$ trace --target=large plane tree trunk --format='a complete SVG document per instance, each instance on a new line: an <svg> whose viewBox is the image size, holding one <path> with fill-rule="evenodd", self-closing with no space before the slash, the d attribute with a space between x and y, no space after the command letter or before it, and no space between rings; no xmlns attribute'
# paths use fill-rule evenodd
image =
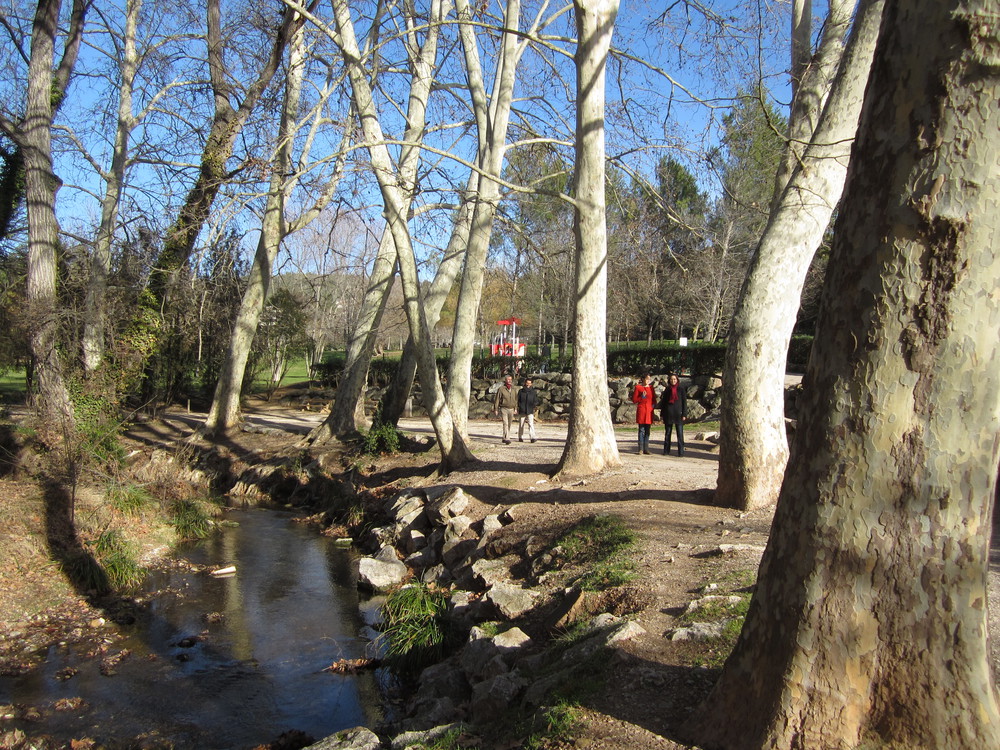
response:
<svg viewBox="0 0 1000 750"><path fill-rule="evenodd" d="M573 357L574 376L568 437L557 471L568 475L593 473L618 465L620 460L608 403L606 338L607 278L607 229L605 211L605 137L604 121L606 64L618 8L618 0L577 0L575 4L577 20L578 46L576 54L577 80L576 163L576 217L574 225L576 244L576 298Z"/></svg>
<svg viewBox="0 0 1000 750"><path fill-rule="evenodd" d="M999 40L993 2L889 1L843 208L837 223L815 347L805 380L807 402L745 627L713 693L694 721L694 739L708 749L905 747L974 750L1000 747L1000 714L988 660L986 586L991 520L1000 445L1000 300L999 212L1000 76L994 64Z"/></svg>

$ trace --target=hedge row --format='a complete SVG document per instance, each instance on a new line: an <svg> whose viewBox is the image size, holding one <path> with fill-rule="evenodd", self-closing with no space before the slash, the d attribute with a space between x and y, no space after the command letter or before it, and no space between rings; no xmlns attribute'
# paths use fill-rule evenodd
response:
<svg viewBox="0 0 1000 750"><path fill-rule="evenodd" d="M637 375L643 372L660 373L677 372L692 375L716 375L721 373L724 366L726 343L696 344L684 347L674 344L618 348L608 353L608 374L614 376ZM572 357L549 358L542 355L528 355L522 359L518 371L523 373L572 372ZM509 357L485 357L473 359L472 377L491 381L513 371L514 361ZM787 359L787 367L789 371L803 372L809 356L813 340L812 336L793 336L790 342ZM336 353L314 369L314 378L327 386L336 386L343 368L344 358L343 353ZM389 384L398 366L398 359L379 358L371 360L369 382L382 388ZM439 372L447 372L450 356L444 354L436 356Z"/></svg>

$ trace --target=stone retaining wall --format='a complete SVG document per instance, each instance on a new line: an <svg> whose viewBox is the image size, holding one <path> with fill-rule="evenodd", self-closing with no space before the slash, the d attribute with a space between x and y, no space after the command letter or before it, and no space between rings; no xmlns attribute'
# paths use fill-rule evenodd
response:
<svg viewBox="0 0 1000 750"><path fill-rule="evenodd" d="M539 406L535 416L541 420L569 419L573 377L571 373L539 373L531 376L539 397ZM681 384L687 392L687 422L719 420L722 381L716 376L681 377ZM614 423L625 424L634 423L636 406L629 399L638 379L634 377L608 379L609 406ZM495 395L502 382L473 379L471 386L469 417L473 419L491 418ZM327 406L336 393L333 389L326 389L319 394L314 392L291 399L305 409L319 409ZM797 404L801 386L796 384L785 389L785 417L795 420L798 415ZM425 416L418 385L414 385L409 416ZM366 408L368 414L372 414L385 389L373 387L368 390ZM653 375L652 380L658 402L667 380L667 375ZM518 378L517 385L523 384L523 378Z"/></svg>

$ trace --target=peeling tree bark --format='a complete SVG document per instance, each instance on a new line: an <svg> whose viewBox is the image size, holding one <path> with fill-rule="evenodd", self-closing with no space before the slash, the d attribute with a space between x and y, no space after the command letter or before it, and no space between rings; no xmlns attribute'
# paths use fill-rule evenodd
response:
<svg viewBox="0 0 1000 750"><path fill-rule="evenodd" d="M807 401L746 625L716 687L692 724L692 739L709 749L905 747L979 750L1000 747L1000 711L988 661L986 587L991 520L1000 451L1000 257L994 247L1000 228L1000 165L997 160L1000 113L1000 46L995 3L893 0L887 8L843 209L838 219L814 352L806 377Z"/></svg>

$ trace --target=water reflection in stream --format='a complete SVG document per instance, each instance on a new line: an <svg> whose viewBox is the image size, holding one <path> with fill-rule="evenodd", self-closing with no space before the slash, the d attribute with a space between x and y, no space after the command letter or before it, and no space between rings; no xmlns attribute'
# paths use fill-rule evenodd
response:
<svg viewBox="0 0 1000 750"><path fill-rule="evenodd" d="M126 647L132 654L115 665L116 675L102 676L97 659L84 660L67 649L53 648L42 668L20 678L0 678L0 703L28 704L43 707L43 720L23 729L61 739L89 737L112 746L127 746L129 740L143 734L161 738L180 748L245 748L272 740L286 730L301 730L318 739L344 728L375 723L378 695L371 675L345 676L320 671L336 659L363 656L365 643L356 636L362 624L350 569L350 553L284 515L268 511L236 511L226 517L238 524L185 551L189 560L214 566L237 565L236 576L216 579L206 574L172 574L155 582L156 588L167 586L181 593L157 598L148 617L136 625L123 644L113 644L110 654ZM84 707L76 711L48 711L59 699L83 698ZM70 679L58 679L68 666L80 670ZM205 618L213 611L223 615L215 624Z"/></svg>

